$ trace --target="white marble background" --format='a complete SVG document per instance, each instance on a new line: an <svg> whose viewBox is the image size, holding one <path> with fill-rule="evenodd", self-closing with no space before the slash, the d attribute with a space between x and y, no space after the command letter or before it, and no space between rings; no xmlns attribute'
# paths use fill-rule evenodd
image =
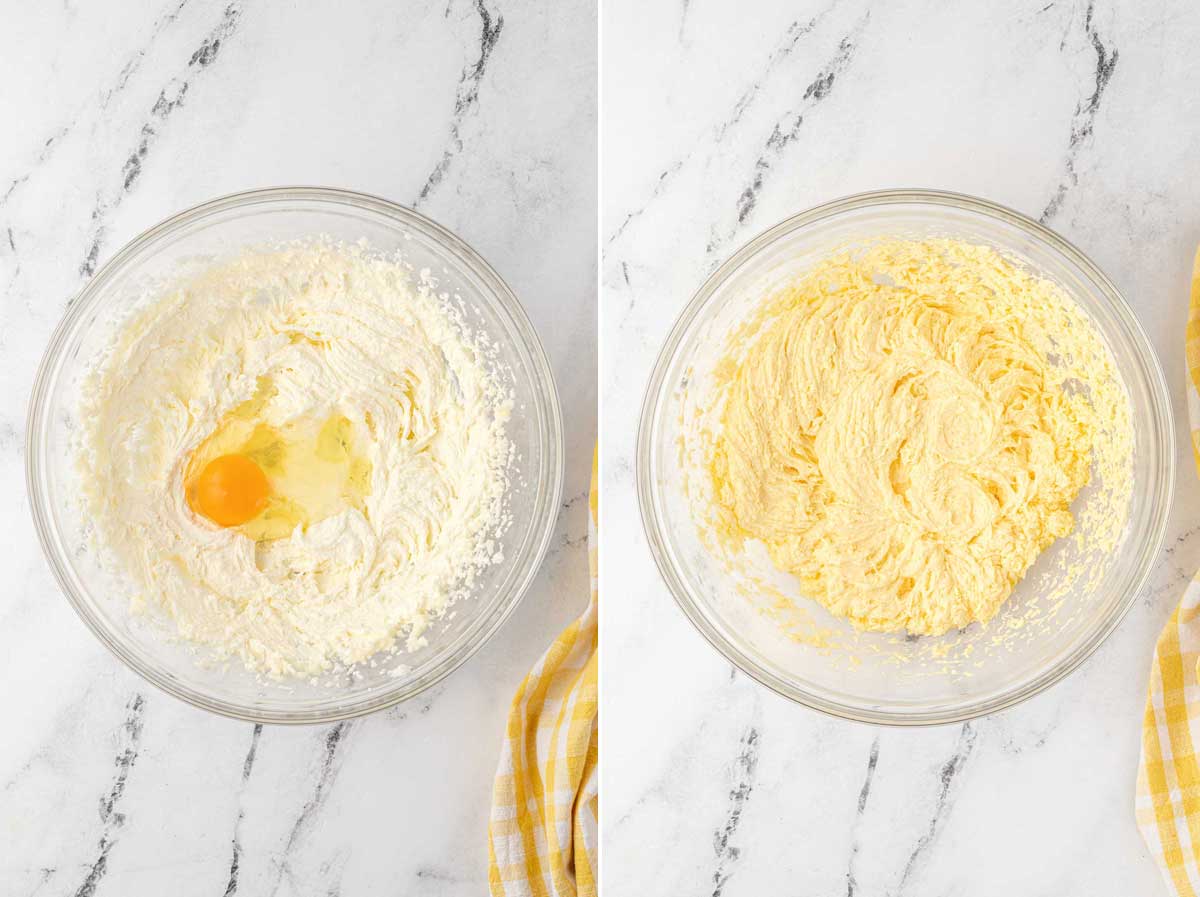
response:
<svg viewBox="0 0 1200 897"><path fill-rule="evenodd" d="M1026 0L1020 3L840 0L723 3L718 0L606 0L602 16L602 265L603 575L603 827L606 895L791 895L807 897L1001 895L1124 897L1167 893L1136 828L1132 808L1145 685L1156 634L1200 561L1200 485L1187 447L1183 347L1189 273L1200 230L1200 12L1194 2ZM643 539L632 478L635 417L655 355L677 313L714 266L750 237L793 212L848 193L891 186L929 186L984 195L1040 218L1083 247L1123 288L1158 349L1174 392L1180 474L1167 545L1150 588L1107 644L1071 678L1019 708L962 726L913 731L879 729L825 718L770 693L733 669L691 628L662 586Z"/></svg>
<svg viewBox="0 0 1200 897"><path fill-rule="evenodd" d="M555 633L587 603L586 495L595 430L596 136L595 10L590 2L475 0L270 3L263 0L26 3L4 0L0 8L0 364L0 536L5 558L0 628L0 895L344 895L383 894L477 895L486 891L486 827L491 785L510 694ZM35 365L66 303L92 270L140 230L189 205L229 191L292 182L364 189L416 207L462 235L498 269L526 304L554 363L566 418L568 463L564 505L552 550L534 587L495 639L453 677L423 696L384 713L336 727L257 729L191 709L145 684L96 644L57 591L34 539L23 479L24 414Z"/></svg>

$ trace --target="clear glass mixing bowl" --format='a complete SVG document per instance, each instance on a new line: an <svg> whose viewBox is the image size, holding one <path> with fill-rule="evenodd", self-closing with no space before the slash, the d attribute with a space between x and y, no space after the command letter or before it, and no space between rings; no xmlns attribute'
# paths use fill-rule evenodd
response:
<svg viewBox="0 0 1200 897"><path fill-rule="evenodd" d="M27 428L27 482L36 530L55 577L82 620L111 651L152 684L203 709L246 720L282 723L318 723L365 714L410 698L445 677L469 658L504 623L533 579L552 535L562 492L563 444L559 402L550 366L530 321L512 291L480 256L452 233L418 213L379 198L340 190L316 188L275 188L223 197L176 215L139 236L119 252L83 287L54 333L34 382ZM374 251L399 253L417 271L428 267L442 292L462 298L468 327L485 333L499 349L498 369L514 393L514 412L508 431L518 453L509 495L512 524L501 537L504 561L485 570L469 595L429 629L427 647L357 665L331 685L298 680L263 681L235 662L223 669L200 663L191 648L171 641L169 625L151 615L131 615L125 585L102 569L84 537L84 522L74 497L77 474L71 446L81 377L145 285L189 266L204 265L236 253L243 247L320 236L347 242L365 241Z"/></svg>
<svg viewBox="0 0 1200 897"><path fill-rule="evenodd" d="M856 195L802 213L770 229L739 250L708 279L674 325L654 367L642 409L637 448L637 479L641 512L652 553L676 602L701 633L738 668L786 697L833 715L869 722L904 725L938 724L972 718L1015 704L1056 683L1089 656L1116 627L1146 581L1163 541L1174 480L1173 423L1164 377L1148 339L1114 284L1082 253L1052 231L1025 216L981 199L943 192L900 190ZM704 387L731 331L774 284L840 247L886 237L949 237L993 247L1062 287L1088 314L1109 346L1130 398L1134 431L1132 500L1118 549L1087 589L1071 593L1055 607L1039 607L1041 576L1058 553L1075 551L1069 539L1060 540L1045 553L994 620L934 639L861 632L802 596L795 581L773 569L764 552L747 551L734 569L708 549L685 491L690 466L681 457L688 402L703 402Z"/></svg>

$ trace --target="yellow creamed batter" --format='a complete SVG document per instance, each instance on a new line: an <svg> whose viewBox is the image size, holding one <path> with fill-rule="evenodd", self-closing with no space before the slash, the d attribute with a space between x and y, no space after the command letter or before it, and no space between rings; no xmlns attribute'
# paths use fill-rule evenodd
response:
<svg viewBox="0 0 1200 897"><path fill-rule="evenodd" d="M734 336L714 375L721 416L708 459L717 537L736 545L760 539L776 566L798 577L806 594L862 629L936 635L993 617L1043 549L1073 529L1072 502L1091 477L1094 463L1112 468L1128 461L1128 434L1111 453L1095 458L1093 442L1127 400L1105 344L1088 320L1059 287L1022 269L989 248L949 240L887 241L833 255L771 296Z"/></svg>

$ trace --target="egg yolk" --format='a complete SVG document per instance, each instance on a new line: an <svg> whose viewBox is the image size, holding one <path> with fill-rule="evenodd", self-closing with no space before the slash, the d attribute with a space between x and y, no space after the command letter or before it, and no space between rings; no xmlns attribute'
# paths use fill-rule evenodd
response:
<svg viewBox="0 0 1200 897"><path fill-rule="evenodd" d="M188 489L188 501L193 510L223 527L237 526L254 518L266 507L270 489L268 481L261 468L252 460L240 454L227 454L216 458L209 462Z"/></svg>

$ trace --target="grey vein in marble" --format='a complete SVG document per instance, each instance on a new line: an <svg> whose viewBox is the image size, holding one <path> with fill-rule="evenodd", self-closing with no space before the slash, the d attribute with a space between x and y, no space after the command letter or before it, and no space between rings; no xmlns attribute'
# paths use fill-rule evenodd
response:
<svg viewBox="0 0 1200 897"><path fill-rule="evenodd" d="M122 167L120 188L107 198L98 197L92 212L92 235L84 258L79 267L80 276L87 278L94 274L106 232L105 216L117 207L132 188L142 173L142 167L155 141L174 112L183 105L192 79L215 61L223 41L227 41L235 34L241 13L240 2L233 2L226 6L219 21L204 38L188 59L182 76L173 79L162 88L141 129L136 146L129 154ZM127 69L122 72L117 90L127 82L131 72ZM164 21L164 26L175 20L173 15ZM175 17L182 8L182 4L175 11Z"/></svg>
<svg viewBox="0 0 1200 897"><path fill-rule="evenodd" d="M607 240L607 244L611 244L621 237L629 225L642 215L652 202L659 197L669 184L671 177L677 173L687 161L687 156L678 160L659 174L649 196L643 204L627 214L624 219Z"/></svg>
<svg viewBox="0 0 1200 897"><path fill-rule="evenodd" d="M119 95L142 66L148 50L165 29L176 22L191 0L181 0L177 5L155 21L148 40L134 52L120 72L114 85L103 93L99 105L101 109L107 109L115 97Z"/></svg>
<svg viewBox="0 0 1200 897"><path fill-rule="evenodd" d="M917 841L899 879L896 894L902 893L913 877L919 870L921 861L932 847L945 824L953 805L954 787L976 744L977 734L974 724L968 722L962 725L955 753L942 765L939 772L939 789L933 811L926 830Z"/></svg>
<svg viewBox="0 0 1200 897"><path fill-rule="evenodd" d="M62 128L44 140L31 169L11 180L8 186L0 197L0 208L4 207L18 188L26 183L35 169L46 161L56 143L69 132L70 126Z"/></svg>
<svg viewBox="0 0 1200 897"><path fill-rule="evenodd" d="M844 71L852 60L859 35L869 20L869 11L848 35L840 41L836 52L804 90L799 110L776 122L763 150L755 161L753 178L740 195L737 202L736 224L728 236L732 236L740 226L745 224L754 208L765 179L771 168L773 159L779 156L787 147L798 139L806 115L831 93L837 75ZM709 253L715 252L719 245L710 241L708 248Z"/></svg>
<svg viewBox="0 0 1200 897"><path fill-rule="evenodd" d="M1076 161L1082 146L1092 137L1102 98L1115 70L1119 56L1117 48L1106 44L1094 25L1095 0L1089 0L1083 15L1083 29L1085 37L1097 56L1091 93L1077 104L1072 118L1064 166L1063 178L1038 219L1043 223L1047 223L1057 215L1069 190L1078 184Z"/></svg>
<svg viewBox="0 0 1200 897"><path fill-rule="evenodd" d="M157 19L152 27L149 39L134 52L117 76L116 82L102 93L98 105L99 110L107 110L112 102L123 90L141 67L148 49L167 27L174 23L191 0L181 0L174 8ZM61 126L45 139L29 171L12 180L0 198L0 207L4 206L18 187L22 186L36 169L47 161L53 149L71 132L75 125L75 120L68 124Z"/></svg>
<svg viewBox="0 0 1200 897"><path fill-rule="evenodd" d="M239 806L231 842L232 856L230 865L228 881L224 893L224 897L233 897L238 888L238 877L242 854L241 831L245 813L244 807ZM243 789L249 780L253 767L259 743L263 730L263 724L255 724L252 731L251 740L242 768L241 785Z"/></svg>
<svg viewBox="0 0 1200 897"><path fill-rule="evenodd" d="M986 720L993 730L999 734L999 741L995 743L1003 753L1018 756L1024 754L1028 750L1035 751L1046 746L1051 736L1058 727L1060 720L1054 719L1047 724L1034 729L1028 730L1025 737L1018 737L1009 726L1006 718L1002 715Z"/></svg>
<svg viewBox="0 0 1200 897"><path fill-rule="evenodd" d="M278 864L278 872L272 894L277 894L285 877L290 875L290 860L296 845L307 832L326 801L337 775L336 759L344 738L353 724L349 721L342 721L329 728L323 740L323 749L318 776L312 795L305 802L295 821L283 848Z"/></svg>
<svg viewBox="0 0 1200 897"><path fill-rule="evenodd" d="M760 749L760 732L756 724L752 723L744 732L739 741L739 750L732 765L732 786L729 792L727 813L722 826L714 833L713 844L717 862L712 877L712 897L721 897L740 855L740 849L731 843L737 832L744 811L754 789Z"/></svg>
<svg viewBox="0 0 1200 897"><path fill-rule="evenodd" d="M91 865L85 878L75 893L75 897L93 897L99 884L108 870L108 858L118 839L118 835L126 820L125 814L118 809L124 796L129 776L138 758L144 725L145 698L140 694L135 694L127 704L127 714L119 732L118 750L114 762L115 772L111 788L100 801L99 812L102 827L95 860Z"/></svg>
<svg viewBox="0 0 1200 897"><path fill-rule="evenodd" d="M872 742L862 786L859 792L854 821L851 832L851 843L846 875L846 897L855 897L857 886L856 870L857 860L861 846L858 834L859 825L867 805L878 762L880 749L880 740L878 736Z"/></svg>
<svg viewBox="0 0 1200 897"><path fill-rule="evenodd" d="M503 15L488 9L483 0L474 0L474 8L480 18L480 29L479 55L473 64L464 68L457 87L454 107L449 128L449 142L437 164L422 186L413 207L419 207L442 181L455 157L463 151L464 147L461 131L464 121L479 103L479 93L487 68L488 62L500 38L504 22Z"/></svg>
<svg viewBox="0 0 1200 897"><path fill-rule="evenodd" d="M776 71L782 62L790 57L800 44L803 38L809 35L841 1L835 0L829 6L807 20L795 20L788 26L782 39L767 57L759 73L735 102L729 114L713 126L712 139L715 144L724 139L730 130L740 122L747 109L752 105L762 86ZM627 214L615 230L606 240L606 244L612 244L625 232L626 228L644 213L669 185L672 178L681 170L690 157L685 155L674 162L659 174L650 194L642 204ZM687 6L685 2L684 13L686 17Z"/></svg>

